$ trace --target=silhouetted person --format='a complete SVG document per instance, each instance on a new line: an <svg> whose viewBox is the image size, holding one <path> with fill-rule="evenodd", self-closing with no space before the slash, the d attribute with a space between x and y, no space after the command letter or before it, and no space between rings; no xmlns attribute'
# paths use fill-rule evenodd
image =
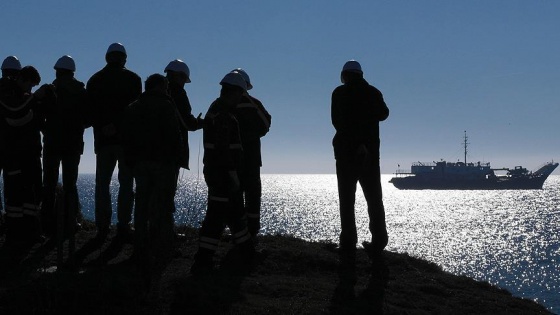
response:
<svg viewBox="0 0 560 315"><path fill-rule="evenodd" d="M4 147L2 151L4 157L6 218L7 229L6 234L6 244L16 249L25 249L39 241L39 222L38 215L40 210L42 193L41 144L41 136L40 131L44 126L45 115L53 109L56 99L53 86L44 85L34 93L31 92L33 87L40 83L41 78L37 70L31 66L25 66L21 70L16 80L12 79L1 85L0 96L0 133Z"/></svg>
<svg viewBox="0 0 560 315"><path fill-rule="evenodd" d="M266 110L261 102L246 92L243 96L239 104L237 104L233 113L237 120L238 120L243 151L243 157L242 170L240 174L241 187L244 199L244 207L247 217L247 224L249 232L255 242L260 229L261 198L262 188L260 174L260 169L262 165L261 150L261 143L260 138L266 135L270 128L271 120L271 116ZM239 68L232 71L240 73L243 77L247 84L247 90L251 90L253 86L247 73L243 69Z"/></svg>
<svg viewBox="0 0 560 315"><path fill-rule="evenodd" d="M56 78L53 82L57 94L56 111L46 116L43 141L44 145L43 158L43 176L44 194L41 217L44 231L47 235L54 236L56 227L55 197L56 187L58 183L60 166L62 165L62 182L64 190L64 202L66 211L73 211L78 217L79 203L77 184L79 165L84 146L83 136L84 130L87 126L86 117L86 94L85 85L74 77L76 66L72 57L67 55L58 59L54 66Z"/></svg>
<svg viewBox="0 0 560 315"><path fill-rule="evenodd" d="M179 119L175 105L168 93L168 81L164 76L157 74L149 76L145 83L145 92L127 108L122 125L122 142L126 164L132 169L136 183L135 208L134 224L135 228L134 253L133 257L140 263L148 263L154 258L168 255L173 244L174 228L173 216L176 181L175 173L180 160L181 134Z"/></svg>
<svg viewBox="0 0 560 315"><path fill-rule="evenodd" d="M16 56L7 56L2 63L1 68L2 74L2 78L9 78L16 79L19 74L21 70L21 64L19 60Z"/></svg>
<svg viewBox="0 0 560 315"><path fill-rule="evenodd" d="M2 74L2 78L0 78L0 86L5 84L9 84L10 79L16 79L22 67L20 62L16 56L7 56L3 61L1 67ZM0 172L1 174L3 169L4 163L3 158L3 154L0 152ZM1 194L5 192L0 192L0 206L0 210L4 210L3 209L2 197ZM4 151L4 144L0 142L0 151L3 151ZM5 180L5 172L4 174L4 182ZM0 137L0 141L2 141L1 136ZM0 217L2 214L0 211ZM0 225L2 222L0 219Z"/></svg>
<svg viewBox="0 0 560 315"><path fill-rule="evenodd" d="M242 150L238 124L233 114L235 107L240 101L247 88L246 82L240 74L232 72L227 74L220 82L222 86L220 96L217 100L213 102L205 116L203 132L204 152L204 175L208 188L208 205L206 215L199 233L199 247L190 273L197 274L211 271L213 267L213 256L219 245L220 239L226 225L230 228L234 243L238 246L243 257L247 259L252 258L251 253L255 251L244 218L244 212L238 172L241 166Z"/></svg>
<svg viewBox="0 0 560 315"><path fill-rule="evenodd" d="M189 152L188 131L195 131L202 128L203 120L200 116L196 117L192 116L192 108L187 94L184 88L185 84L191 82L190 77L190 71L187 65L181 60L177 59L170 62L165 68L166 77L169 83L168 91L173 101L179 116L180 127L181 129L182 143L180 155L180 160L177 165L176 176L176 182L178 181L181 168L189 169Z"/></svg>
<svg viewBox="0 0 560 315"><path fill-rule="evenodd" d="M129 241L132 236L130 225L132 215L134 194L132 170L123 162L123 152L120 140L121 124L126 107L138 98L142 91L142 83L140 77L133 72L125 68L127 54L123 45L119 43L113 43L109 47L105 56L107 65L91 77L86 86L87 93L92 106L92 120L96 158L95 214L95 221L97 229L96 239L105 240L111 223L112 212L110 186L114 169L118 161L118 174L119 188L117 208L117 236Z"/></svg>
<svg viewBox="0 0 560 315"><path fill-rule="evenodd" d="M341 221L340 248L343 257L351 257L355 254L357 239L355 219L355 196L357 181L361 185L368 207L368 214L370 219L369 228L372 235L372 244L365 243L366 249L373 253L381 253L388 241L380 178L379 153L380 140L379 133L379 122L385 120L389 116L389 111L379 90L369 84L363 77L363 73L360 64L356 61L352 60L345 63L341 73L341 80L343 84L335 89L332 94L331 115L332 123L336 130L333 143L337 174Z"/></svg>
<svg viewBox="0 0 560 315"><path fill-rule="evenodd" d="M181 156L180 164L179 166L186 169L189 169L189 158L188 131L195 131L201 129L203 124L203 120L200 116L196 117L192 116L192 108L187 94L184 88L185 84L191 82L190 77L190 71L187 65L181 60L177 59L170 62L165 69L166 77L169 82L169 94L173 100L179 113L181 120L180 120L184 144L183 152Z"/></svg>

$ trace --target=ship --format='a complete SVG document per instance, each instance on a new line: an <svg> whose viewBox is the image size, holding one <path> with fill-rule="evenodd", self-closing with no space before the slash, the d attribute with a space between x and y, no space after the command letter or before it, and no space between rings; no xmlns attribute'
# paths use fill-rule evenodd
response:
<svg viewBox="0 0 560 315"><path fill-rule="evenodd" d="M559 163L553 161L547 162L535 171L530 171L520 165L513 168L501 168L495 169L491 167L490 163L472 162L467 163L467 154L468 138L466 132L463 139L464 155L464 161L450 162L443 160L436 162L413 162L410 171L397 169L395 175L389 182L393 184L396 188L406 190L420 190L424 189L441 190L520 190L542 189L544 183L551 173L558 167ZM504 171L506 175L501 175Z"/></svg>

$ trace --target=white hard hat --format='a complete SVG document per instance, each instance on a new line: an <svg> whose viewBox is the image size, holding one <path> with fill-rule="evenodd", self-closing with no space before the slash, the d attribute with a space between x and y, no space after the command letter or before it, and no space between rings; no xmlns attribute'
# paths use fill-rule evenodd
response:
<svg viewBox="0 0 560 315"><path fill-rule="evenodd" d="M342 74L344 72L349 72L363 74L361 66L359 62L355 60L350 60L345 63L341 72L341 82L344 83L345 83L344 78Z"/></svg>
<svg viewBox="0 0 560 315"><path fill-rule="evenodd" d="M112 43L108 48L106 54L108 54L112 52L120 52L124 54L125 55L127 55L125 47L120 43Z"/></svg>
<svg viewBox="0 0 560 315"><path fill-rule="evenodd" d="M75 63L72 57L68 55L65 55L58 59L54 66L54 69L62 69L69 70L74 72L76 69Z"/></svg>
<svg viewBox="0 0 560 315"><path fill-rule="evenodd" d="M220 81L220 85L227 84L235 86L242 88L245 92L247 89L247 84L245 80L241 74L237 72L231 72L227 74L226 74L222 80Z"/></svg>
<svg viewBox="0 0 560 315"><path fill-rule="evenodd" d="M186 75L187 79L186 83L190 83L191 82L190 77L190 70L186 64L186 63L179 59L174 59L176 60L171 61L166 67L164 71L165 72L169 71L182 72Z"/></svg>
<svg viewBox="0 0 560 315"><path fill-rule="evenodd" d="M343 72L345 71L357 73L363 73L362 70L361 66L359 62L355 60L348 60L344 65L342 70Z"/></svg>
<svg viewBox="0 0 560 315"><path fill-rule="evenodd" d="M250 78L248 74L242 68L238 68L231 71L233 72L237 72L242 75L247 84L247 90L251 90L253 87L250 81Z"/></svg>
<svg viewBox="0 0 560 315"><path fill-rule="evenodd" d="M9 56L5 58L1 66L1 70L5 70L9 69L16 70L21 70L21 64L17 57L15 56Z"/></svg>

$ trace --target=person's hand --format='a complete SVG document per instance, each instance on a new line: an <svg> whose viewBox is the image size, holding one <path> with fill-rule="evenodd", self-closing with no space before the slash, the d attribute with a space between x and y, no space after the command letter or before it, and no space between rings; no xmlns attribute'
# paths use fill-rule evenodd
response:
<svg viewBox="0 0 560 315"><path fill-rule="evenodd" d="M197 129L199 129L203 128L204 123L204 119L200 116L202 116L202 113L199 113L199 114L196 119L197 119Z"/></svg>

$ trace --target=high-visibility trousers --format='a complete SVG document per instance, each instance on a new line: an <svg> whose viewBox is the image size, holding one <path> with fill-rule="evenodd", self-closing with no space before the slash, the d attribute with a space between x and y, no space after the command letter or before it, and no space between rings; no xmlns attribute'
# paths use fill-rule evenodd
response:
<svg viewBox="0 0 560 315"><path fill-rule="evenodd" d="M8 156L4 169L5 173L5 182L6 226L6 239L8 242L29 241L36 239L40 232L38 216L41 208L42 190L42 171L40 157L18 156Z"/></svg>
<svg viewBox="0 0 560 315"><path fill-rule="evenodd" d="M200 248L212 253L216 251L223 232L227 225L230 229L234 242L238 245L250 240L251 236L247 228L245 212L244 211L241 190L235 188L231 182L227 173L220 173L216 174L205 174L205 178L208 186L208 203L206 215L200 231L200 239L199 244Z"/></svg>

